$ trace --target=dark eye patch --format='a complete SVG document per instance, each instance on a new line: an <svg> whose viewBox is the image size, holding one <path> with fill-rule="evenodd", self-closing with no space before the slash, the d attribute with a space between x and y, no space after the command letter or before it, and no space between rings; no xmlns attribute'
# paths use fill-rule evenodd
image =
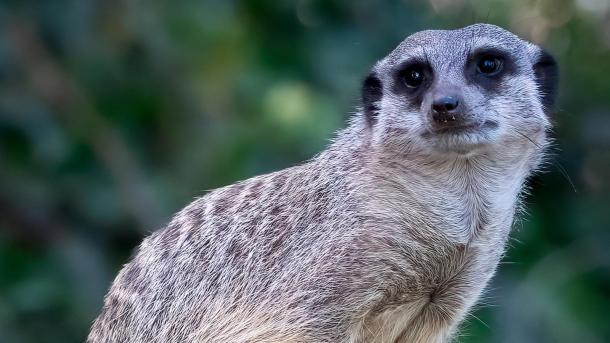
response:
<svg viewBox="0 0 610 343"><path fill-rule="evenodd" d="M424 70L424 66L416 64L417 65L412 65L408 67L400 73L399 77L404 86L410 89L414 90L418 88L423 84L426 79L426 74Z"/></svg>
<svg viewBox="0 0 610 343"><path fill-rule="evenodd" d="M430 83L432 76L432 69L429 64L424 61L418 60L412 60L401 63L396 69L396 72L394 78L396 83L405 90L413 92L423 86Z"/></svg>
<svg viewBox="0 0 610 343"><path fill-rule="evenodd" d="M393 84L392 91L396 94L405 96L408 104L413 108L419 108L423 99L425 92L429 87L433 80L433 72L431 67L428 62L422 59L412 59L399 64L395 69L393 76Z"/></svg>
<svg viewBox="0 0 610 343"><path fill-rule="evenodd" d="M480 58L477 63L477 72L482 75L489 77L493 77L497 75L502 72L504 64L504 59L493 55L487 55Z"/></svg>
<svg viewBox="0 0 610 343"><path fill-rule="evenodd" d="M411 60L401 63L396 69L394 78L396 89L399 92L415 93L430 84L432 77L432 70L427 62L420 60Z"/></svg>
<svg viewBox="0 0 610 343"><path fill-rule="evenodd" d="M466 65L465 72L466 79L473 83L477 84L488 90L492 91L497 90L502 78L515 72L516 68L513 60L508 52L497 48L486 48L475 50L469 57Z"/></svg>

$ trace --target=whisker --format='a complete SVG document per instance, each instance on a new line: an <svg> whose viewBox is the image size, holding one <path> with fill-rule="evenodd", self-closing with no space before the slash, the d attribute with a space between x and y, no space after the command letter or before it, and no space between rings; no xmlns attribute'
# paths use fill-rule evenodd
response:
<svg viewBox="0 0 610 343"><path fill-rule="evenodd" d="M567 180L574 192L574 193L578 194L578 191L567 171L559 162L555 160L551 160L551 163L559 170L563 177ZM525 138L529 141L535 146L539 149L542 149L542 147L526 135L516 130L516 132Z"/></svg>
<svg viewBox="0 0 610 343"><path fill-rule="evenodd" d="M481 323L488 329L490 329L489 325L475 315L471 313L469 313L469 317L470 316L474 318Z"/></svg>

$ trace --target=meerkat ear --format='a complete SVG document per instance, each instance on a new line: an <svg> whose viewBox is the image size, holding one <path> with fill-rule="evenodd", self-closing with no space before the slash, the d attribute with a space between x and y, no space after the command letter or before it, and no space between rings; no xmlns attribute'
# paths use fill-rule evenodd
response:
<svg viewBox="0 0 610 343"><path fill-rule="evenodd" d="M377 114L379 110L378 103L382 97L382 83L375 72L371 71L364 81L362 87L362 105L364 114L368 122L372 123L376 120Z"/></svg>
<svg viewBox="0 0 610 343"><path fill-rule="evenodd" d="M548 115L552 109L555 102L556 95L559 76L559 72L557 64L553 56L544 50L539 49L535 57L533 68L541 97L541 101L545 111Z"/></svg>

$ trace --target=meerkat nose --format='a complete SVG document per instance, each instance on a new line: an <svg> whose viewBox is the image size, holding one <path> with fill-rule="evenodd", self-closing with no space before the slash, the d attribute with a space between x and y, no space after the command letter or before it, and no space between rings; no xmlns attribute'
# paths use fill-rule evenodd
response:
<svg viewBox="0 0 610 343"><path fill-rule="evenodd" d="M454 111L459 105L459 100L457 97L453 96L445 96L434 100L432 104L432 110L435 112L445 112L445 113Z"/></svg>
<svg viewBox="0 0 610 343"><path fill-rule="evenodd" d="M431 105L431 116L432 124L438 129L446 129L462 125L464 121L468 121L462 110L463 110L460 97L456 95L443 95L434 98Z"/></svg>

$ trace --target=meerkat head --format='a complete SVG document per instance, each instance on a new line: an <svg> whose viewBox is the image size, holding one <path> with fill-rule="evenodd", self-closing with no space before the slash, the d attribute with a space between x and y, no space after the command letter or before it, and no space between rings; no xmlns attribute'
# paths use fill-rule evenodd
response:
<svg viewBox="0 0 610 343"><path fill-rule="evenodd" d="M486 24L476 24L457 30L434 30L418 32L408 37L390 54L375 65L363 84L362 93L363 112L367 123L373 131L374 143L395 149L407 148L433 153L445 153L469 156L494 148L508 149L521 146L515 143L531 140L533 144L545 143L546 131L550 126L549 113L554 101L558 72L554 59L542 49L497 26Z"/></svg>

